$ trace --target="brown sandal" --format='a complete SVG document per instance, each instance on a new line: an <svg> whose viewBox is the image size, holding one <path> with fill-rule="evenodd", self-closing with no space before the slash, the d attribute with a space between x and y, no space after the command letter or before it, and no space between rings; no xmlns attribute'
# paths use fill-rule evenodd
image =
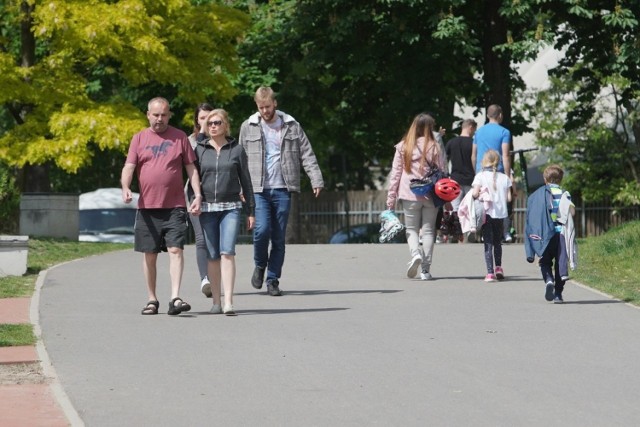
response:
<svg viewBox="0 0 640 427"><path fill-rule="evenodd" d="M158 314L159 302L157 301L149 301L143 309L142 308L141 314L144 315L154 315Z"/></svg>

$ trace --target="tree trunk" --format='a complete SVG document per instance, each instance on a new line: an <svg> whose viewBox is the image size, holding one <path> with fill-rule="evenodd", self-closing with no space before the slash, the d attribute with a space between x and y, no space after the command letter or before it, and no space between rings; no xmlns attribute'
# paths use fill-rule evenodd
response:
<svg viewBox="0 0 640 427"><path fill-rule="evenodd" d="M485 33L482 39L484 78L487 88L485 95L486 107L492 104L497 104L502 107L505 124L509 125L511 118L511 102L510 71L510 58L508 54L503 53L499 53L494 50L495 46L507 43L507 28L506 23L499 13L499 10L502 0L484 0L483 18L485 22Z"/></svg>
<svg viewBox="0 0 640 427"><path fill-rule="evenodd" d="M32 29L33 22L32 19L32 13L34 9L34 5L30 5L28 1L23 0L21 4L21 12L22 16L21 23L21 67L30 67L35 65L35 38Z"/></svg>
<svg viewBox="0 0 640 427"><path fill-rule="evenodd" d="M51 192L51 188L49 176L49 164L39 165L32 165L28 164L18 171L17 181L18 187L22 193L46 193Z"/></svg>
<svg viewBox="0 0 640 427"><path fill-rule="evenodd" d="M32 14L35 6L24 0L21 3L21 45L20 49L21 59L21 67L28 68L34 66L36 61L35 51L36 47L35 37L32 30L33 24ZM50 192L49 165L34 165L26 164L18 173L18 184L21 192ZM18 124L24 123L27 115L33 108L29 105L17 105L11 110L17 113L14 118Z"/></svg>
<svg viewBox="0 0 640 427"><path fill-rule="evenodd" d="M495 46L507 43L507 25L503 18L499 13L499 9L503 0L484 0L483 17L485 24L485 33L482 39L484 81L487 86L487 91L485 94L485 108L493 104L497 104L502 108L503 116L503 125L509 129L511 122L511 103L512 99L510 71L510 63L511 59L509 54L494 51ZM512 140L510 149L513 150L513 142Z"/></svg>

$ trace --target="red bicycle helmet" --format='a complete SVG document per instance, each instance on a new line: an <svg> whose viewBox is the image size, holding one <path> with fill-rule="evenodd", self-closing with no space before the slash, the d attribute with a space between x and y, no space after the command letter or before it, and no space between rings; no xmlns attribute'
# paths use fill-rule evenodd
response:
<svg viewBox="0 0 640 427"><path fill-rule="evenodd" d="M442 178L436 182L434 191L437 197L446 202L450 202L457 198L461 191L460 185L454 180L449 178Z"/></svg>

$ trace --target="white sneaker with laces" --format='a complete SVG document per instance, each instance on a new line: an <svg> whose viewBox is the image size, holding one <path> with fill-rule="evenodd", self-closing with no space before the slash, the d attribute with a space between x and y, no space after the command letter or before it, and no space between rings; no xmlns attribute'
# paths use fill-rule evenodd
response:
<svg viewBox="0 0 640 427"><path fill-rule="evenodd" d="M422 257L419 255L415 255L412 260L408 263L407 277L410 278L415 278L417 275L419 266L421 265L422 261Z"/></svg>
<svg viewBox="0 0 640 427"><path fill-rule="evenodd" d="M420 275L421 280L425 281L432 280L432 277L430 273L428 272L421 272Z"/></svg>
<svg viewBox="0 0 640 427"><path fill-rule="evenodd" d="M211 298L212 297L211 284L207 277L206 277L202 279L201 286L201 291L207 298Z"/></svg>
<svg viewBox="0 0 640 427"><path fill-rule="evenodd" d="M210 310L210 314L220 314L222 313L222 309L221 305L218 305L214 304Z"/></svg>

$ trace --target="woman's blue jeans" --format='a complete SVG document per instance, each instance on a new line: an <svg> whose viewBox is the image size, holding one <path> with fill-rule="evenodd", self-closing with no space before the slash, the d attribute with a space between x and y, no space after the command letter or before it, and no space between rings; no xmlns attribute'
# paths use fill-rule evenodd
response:
<svg viewBox="0 0 640 427"><path fill-rule="evenodd" d="M280 278L285 255L285 249L286 231L291 202L290 193L285 189L265 189L262 193L254 193L256 205L255 212L255 224L253 236L254 250L254 263L258 267L267 269L266 280L268 281ZM269 253L269 245L271 241L271 250Z"/></svg>
<svg viewBox="0 0 640 427"><path fill-rule="evenodd" d="M227 255L236 255L235 248L239 231L241 214L240 209L233 209L217 212L203 212L200 216L200 221L208 254L209 260L215 260L220 259L222 254Z"/></svg>

